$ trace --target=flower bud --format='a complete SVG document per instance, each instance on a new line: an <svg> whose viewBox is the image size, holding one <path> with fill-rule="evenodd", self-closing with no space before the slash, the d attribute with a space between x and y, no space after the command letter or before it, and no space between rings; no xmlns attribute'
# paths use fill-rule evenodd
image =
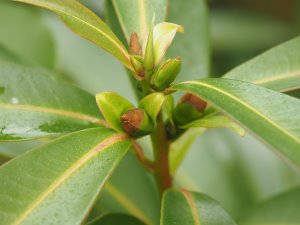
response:
<svg viewBox="0 0 300 225"><path fill-rule="evenodd" d="M103 116L110 126L112 128L117 131L122 132L123 132L123 130L121 122L121 117L124 113L130 109L134 108L134 105L126 99L118 94L113 92L104 92L97 94L96 97L97 104Z"/></svg>
<svg viewBox="0 0 300 225"><path fill-rule="evenodd" d="M175 59L170 59L163 63L155 73L152 78L151 82L153 86L154 89L161 91L168 87L176 78L181 68L181 62L180 58L173 58Z"/></svg>
<svg viewBox="0 0 300 225"><path fill-rule="evenodd" d="M139 41L139 38L136 32L132 32L131 34L129 48L131 54L136 55L142 56L142 49L141 45Z"/></svg>
<svg viewBox="0 0 300 225"><path fill-rule="evenodd" d="M207 105L205 101L198 97L192 94L188 93L183 96L179 101L179 102L175 108L174 113L174 118L179 125L183 125L199 118L202 116Z"/></svg>
<svg viewBox="0 0 300 225"><path fill-rule="evenodd" d="M145 75L144 67L143 62L143 58L141 56L135 55L130 55L131 62L134 68L135 72L134 77L138 80L143 80Z"/></svg>
<svg viewBox="0 0 300 225"><path fill-rule="evenodd" d="M150 134L154 128L153 124L144 110L138 108L134 108L129 110L123 114L121 118L122 122L122 126L125 132L129 135L135 137L139 137Z"/></svg>

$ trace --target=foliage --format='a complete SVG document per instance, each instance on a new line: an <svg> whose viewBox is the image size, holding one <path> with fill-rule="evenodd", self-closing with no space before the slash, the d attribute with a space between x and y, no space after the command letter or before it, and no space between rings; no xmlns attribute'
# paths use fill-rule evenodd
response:
<svg viewBox="0 0 300 225"><path fill-rule="evenodd" d="M0 219L0 225L77 224L125 224L169 225L174 224L216 225L243 224L251 225L264 224L300 224L298 210L300 178L296 171L300 168L300 100L287 94L292 90L298 90L300 86L299 36L276 47L233 69L220 78L211 78L211 49L207 3L203 1L150 0L142 1L109 0L105 2L107 24L98 15L76 0L7 0L0 3L0 18L11 20L0 35L0 142L7 142L0 145ZM93 43L94 47L75 38L60 26L55 18L19 1L51 10L74 32ZM103 91L94 95L83 89L89 89L86 82L92 82L106 89L113 87L114 91ZM98 74L94 80L81 73L86 57L88 63L95 62L95 67L87 65L92 73ZM19 26L6 11L15 12L24 25L24 30L18 28L12 32L9 28ZM125 85L125 70L132 86L123 88L125 97L117 93L118 85ZM99 63L98 54L110 60L110 65L106 71L104 62ZM288 165L282 164L267 148L274 150ZM125 67L124 72L117 64L111 56L118 60ZM98 46L110 54L95 52ZM54 49L56 41L61 47L61 52ZM263 145L251 138L248 133L253 134ZM73 61L74 55L82 57L80 61ZM55 53L60 56L56 65ZM219 128L230 128L230 133ZM293 187L290 191L282 192Z"/></svg>

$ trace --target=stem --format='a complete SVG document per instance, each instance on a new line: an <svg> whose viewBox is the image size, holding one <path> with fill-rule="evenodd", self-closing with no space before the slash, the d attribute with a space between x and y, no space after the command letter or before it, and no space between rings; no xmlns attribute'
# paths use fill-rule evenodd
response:
<svg viewBox="0 0 300 225"><path fill-rule="evenodd" d="M152 172L150 173L154 173L154 163L151 161L146 157L142 148L135 140L133 143L133 148L135 155L136 153L137 158L147 171Z"/></svg>
<svg viewBox="0 0 300 225"><path fill-rule="evenodd" d="M157 123L157 127L153 134L151 135L152 145L153 143L154 157L155 158L154 165L154 173L156 180L158 188L162 196L163 192L167 189L171 188L173 183L172 178L170 171L169 160L170 141L167 137L165 126L163 122L161 112L158 117Z"/></svg>

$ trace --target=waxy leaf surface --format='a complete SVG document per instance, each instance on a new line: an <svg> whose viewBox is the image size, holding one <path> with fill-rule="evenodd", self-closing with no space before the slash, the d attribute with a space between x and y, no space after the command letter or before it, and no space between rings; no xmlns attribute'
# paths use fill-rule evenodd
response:
<svg viewBox="0 0 300 225"><path fill-rule="evenodd" d="M185 190L180 191L176 191L170 190L165 193L163 198L162 207L161 225L171 225L175 224L190 225L234 225L236 224L229 215L217 202L206 195L194 192L190 192Z"/></svg>
<svg viewBox="0 0 300 225"><path fill-rule="evenodd" d="M104 125L105 124L97 107L95 97L73 86L62 80L56 78L43 71L3 62L0 65L0 141L13 141L37 138L51 135L55 135L79 130L92 127Z"/></svg>
<svg viewBox="0 0 300 225"><path fill-rule="evenodd" d="M299 37L292 40L273 48L249 61L235 68L224 75L225 78L229 78L251 82L277 91L283 92L300 88L300 51L299 53L300 45L300 37Z"/></svg>
<svg viewBox="0 0 300 225"><path fill-rule="evenodd" d="M0 168L0 175L1 179L0 188L0 224L3 225L40 225L61 224L68 225L81 224L104 184L110 176L128 150L131 145L131 141L126 136L116 133L110 129L102 127L90 129L67 135L45 145L28 152L7 163Z"/></svg>
<svg viewBox="0 0 300 225"><path fill-rule="evenodd" d="M109 214L103 216L98 219L96 219L93 221L85 225L87 225L126 225L145 225L145 224L134 217L124 214Z"/></svg>
<svg viewBox="0 0 300 225"><path fill-rule="evenodd" d="M113 55L123 63L127 68L132 69L128 52L124 46L107 25L95 14L83 5L78 1L74 0L63 0L65 1L57 0L13 0L15 1L22 2L34 5L45 8L54 12L60 16L60 17L69 28L84 38L94 43L98 46L104 49Z"/></svg>
<svg viewBox="0 0 300 225"><path fill-rule="evenodd" d="M199 96L221 110L226 114L237 121L270 146L277 150L286 158L293 162L300 167L300 100L247 82L218 78L212 78L196 81L188 81L174 85L172 89L190 92Z"/></svg>

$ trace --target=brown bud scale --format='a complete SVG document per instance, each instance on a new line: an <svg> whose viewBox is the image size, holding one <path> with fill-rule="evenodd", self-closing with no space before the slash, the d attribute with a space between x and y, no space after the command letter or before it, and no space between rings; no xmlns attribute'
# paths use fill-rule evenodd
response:
<svg viewBox="0 0 300 225"><path fill-rule="evenodd" d="M139 40L138 36L136 32L132 32L131 34L130 41L130 46L129 48L131 53L137 55L141 56L143 55L142 52L142 48L140 43Z"/></svg>
<svg viewBox="0 0 300 225"><path fill-rule="evenodd" d="M133 134L138 131L142 122L144 117L144 113L143 110L139 109L132 109L123 114L122 117L122 126L125 132L129 134Z"/></svg>
<svg viewBox="0 0 300 225"><path fill-rule="evenodd" d="M199 112L203 112L207 106L207 102L206 102L200 98L190 93L188 93L183 96L182 97L179 102L180 103L189 103Z"/></svg>

